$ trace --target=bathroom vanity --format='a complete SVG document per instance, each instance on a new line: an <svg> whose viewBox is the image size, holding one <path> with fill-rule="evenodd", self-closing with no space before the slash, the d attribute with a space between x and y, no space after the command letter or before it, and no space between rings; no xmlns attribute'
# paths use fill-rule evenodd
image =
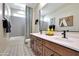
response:
<svg viewBox="0 0 79 59"><path fill-rule="evenodd" d="M74 37L73 35L68 38L69 39L61 38L61 36L59 36L59 34L57 33L54 36L49 36L44 34L40 34L40 33L32 33L30 34L30 39L32 40L30 42L31 43L30 45L33 52L34 52L35 55L37 55L37 56L79 56L79 39L77 37ZM73 37L72 37L73 36Z"/></svg>

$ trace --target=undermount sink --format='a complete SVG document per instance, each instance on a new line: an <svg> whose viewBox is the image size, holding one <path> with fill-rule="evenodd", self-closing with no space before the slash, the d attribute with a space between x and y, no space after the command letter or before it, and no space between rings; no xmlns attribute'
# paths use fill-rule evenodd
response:
<svg viewBox="0 0 79 59"><path fill-rule="evenodd" d="M70 39L68 38L55 38L58 40L68 42L74 42Z"/></svg>
<svg viewBox="0 0 79 59"><path fill-rule="evenodd" d="M58 40L68 42L73 42L73 38L64 38L60 36L54 36L55 40Z"/></svg>
<svg viewBox="0 0 79 59"><path fill-rule="evenodd" d="M61 34L55 34L54 36L50 36L46 35L52 39L54 39L58 41L67 42L73 43L74 42L79 41L79 39L75 37L69 36L67 34L67 38L63 38Z"/></svg>
<svg viewBox="0 0 79 59"><path fill-rule="evenodd" d="M56 41L57 40L68 42L72 42L70 43L77 41L79 41L79 39L71 37L65 38L59 37L55 37Z"/></svg>

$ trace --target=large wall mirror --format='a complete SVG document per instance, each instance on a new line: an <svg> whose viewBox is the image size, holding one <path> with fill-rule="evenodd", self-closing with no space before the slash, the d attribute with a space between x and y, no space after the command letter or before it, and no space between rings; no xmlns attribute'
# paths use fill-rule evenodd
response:
<svg viewBox="0 0 79 59"><path fill-rule="evenodd" d="M55 29L57 31L69 30L69 31L79 31L79 23L78 24L79 20L78 20L79 18L78 15L79 15L79 13L78 12L79 10L75 8L79 8L78 6L78 4L75 5L75 4L66 4L65 2L63 5L62 3L56 3L54 4L54 3L47 3L48 4L41 9L42 12L41 12L41 18L43 16L42 20L45 22L42 22L40 24L42 24L42 30L43 28L46 29L50 24L53 25L54 24L55 25ZM47 25L44 25L44 24L47 24ZM65 5L66 7L64 7ZM67 8L69 8L69 10ZM70 12L72 10L72 12ZM72 5L70 6L70 5ZM52 7L52 6L54 6ZM73 6L71 7L71 6ZM59 10L59 9L61 9ZM63 6L63 7L62 6ZM62 8L61 8L62 7ZM72 8L73 7L73 8Z"/></svg>
<svg viewBox="0 0 79 59"><path fill-rule="evenodd" d="M39 25L40 30L45 31L47 31L50 25L53 25L51 26L55 25L55 18L56 17L50 18L46 16L41 16L40 23L40 27Z"/></svg>
<svg viewBox="0 0 79 59"><path fill-rule="evenodd" d="M41 14L41 12L40 12L40 22L39 22L39 30L42 30L42 31L47 31L50 25L55 25L55 17L49 18L49 17ZM41 11L41 10L40 10Z"/></svg>

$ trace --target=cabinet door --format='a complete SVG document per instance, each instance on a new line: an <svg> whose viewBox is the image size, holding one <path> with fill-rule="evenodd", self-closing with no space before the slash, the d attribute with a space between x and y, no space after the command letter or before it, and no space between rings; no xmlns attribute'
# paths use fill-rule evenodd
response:
<svg viewBox="0 0 79 59"><path fill-rule="evenodd" d="M46 56L53 56L54 54L54 52L53 52L47 48L48 47L43 46L43 55Z"/></svg>
<svg viewBox="0 0 79 59"><path fill-rule="evenodd" d="M31 39L30 44L31 48L35 55L37 55L36 43L36 37L31 35L30 36Z"/></svg>
<svg viewBox="0 0 79 59"><path fill-rule="evenodd" d="M60 55L56 53L48 48L44 46L43 47L43 55L46 56L58 56Z"/></svg>
<svg viewBox="0 0 79 59"><path fill-rule="evenodd" d="M35 40L37 40L35 36L34 43L34 47L33 45L34 50L33 50L36 56L37 54L37 41Z"/></svg>
<svg viewBox="0 0 79 59"><path fill-rule="evenodd" d="M36 41L38 42L36 42L37 48L38 53L37 54L38 56L42 56L43 47L42 46L42 39L38 38L37 39Z"/></svg>
<svg viewBox="0 0 79 59"><path fill-rule="evenodd" d="M30 40L31 38L30 42L30 46L33 51L34 44L34 40L32 35L30 35Z"/></svg>

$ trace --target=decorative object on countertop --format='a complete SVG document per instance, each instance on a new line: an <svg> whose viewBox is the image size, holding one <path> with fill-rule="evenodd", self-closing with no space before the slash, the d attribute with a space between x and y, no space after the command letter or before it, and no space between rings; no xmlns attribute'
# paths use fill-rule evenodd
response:
<svg viewBox="0 0 79 59"><path fill-rule="evenodd" d="M47 35L52 36L54 35L53 27L54 26L50 25L47 32Z"/></svg>
<svg viewBox="0 0 79 59"><path fill-rule="evenodd" d="M53 31L55 31L55 25L51 25L53 26Z"/></svg>

